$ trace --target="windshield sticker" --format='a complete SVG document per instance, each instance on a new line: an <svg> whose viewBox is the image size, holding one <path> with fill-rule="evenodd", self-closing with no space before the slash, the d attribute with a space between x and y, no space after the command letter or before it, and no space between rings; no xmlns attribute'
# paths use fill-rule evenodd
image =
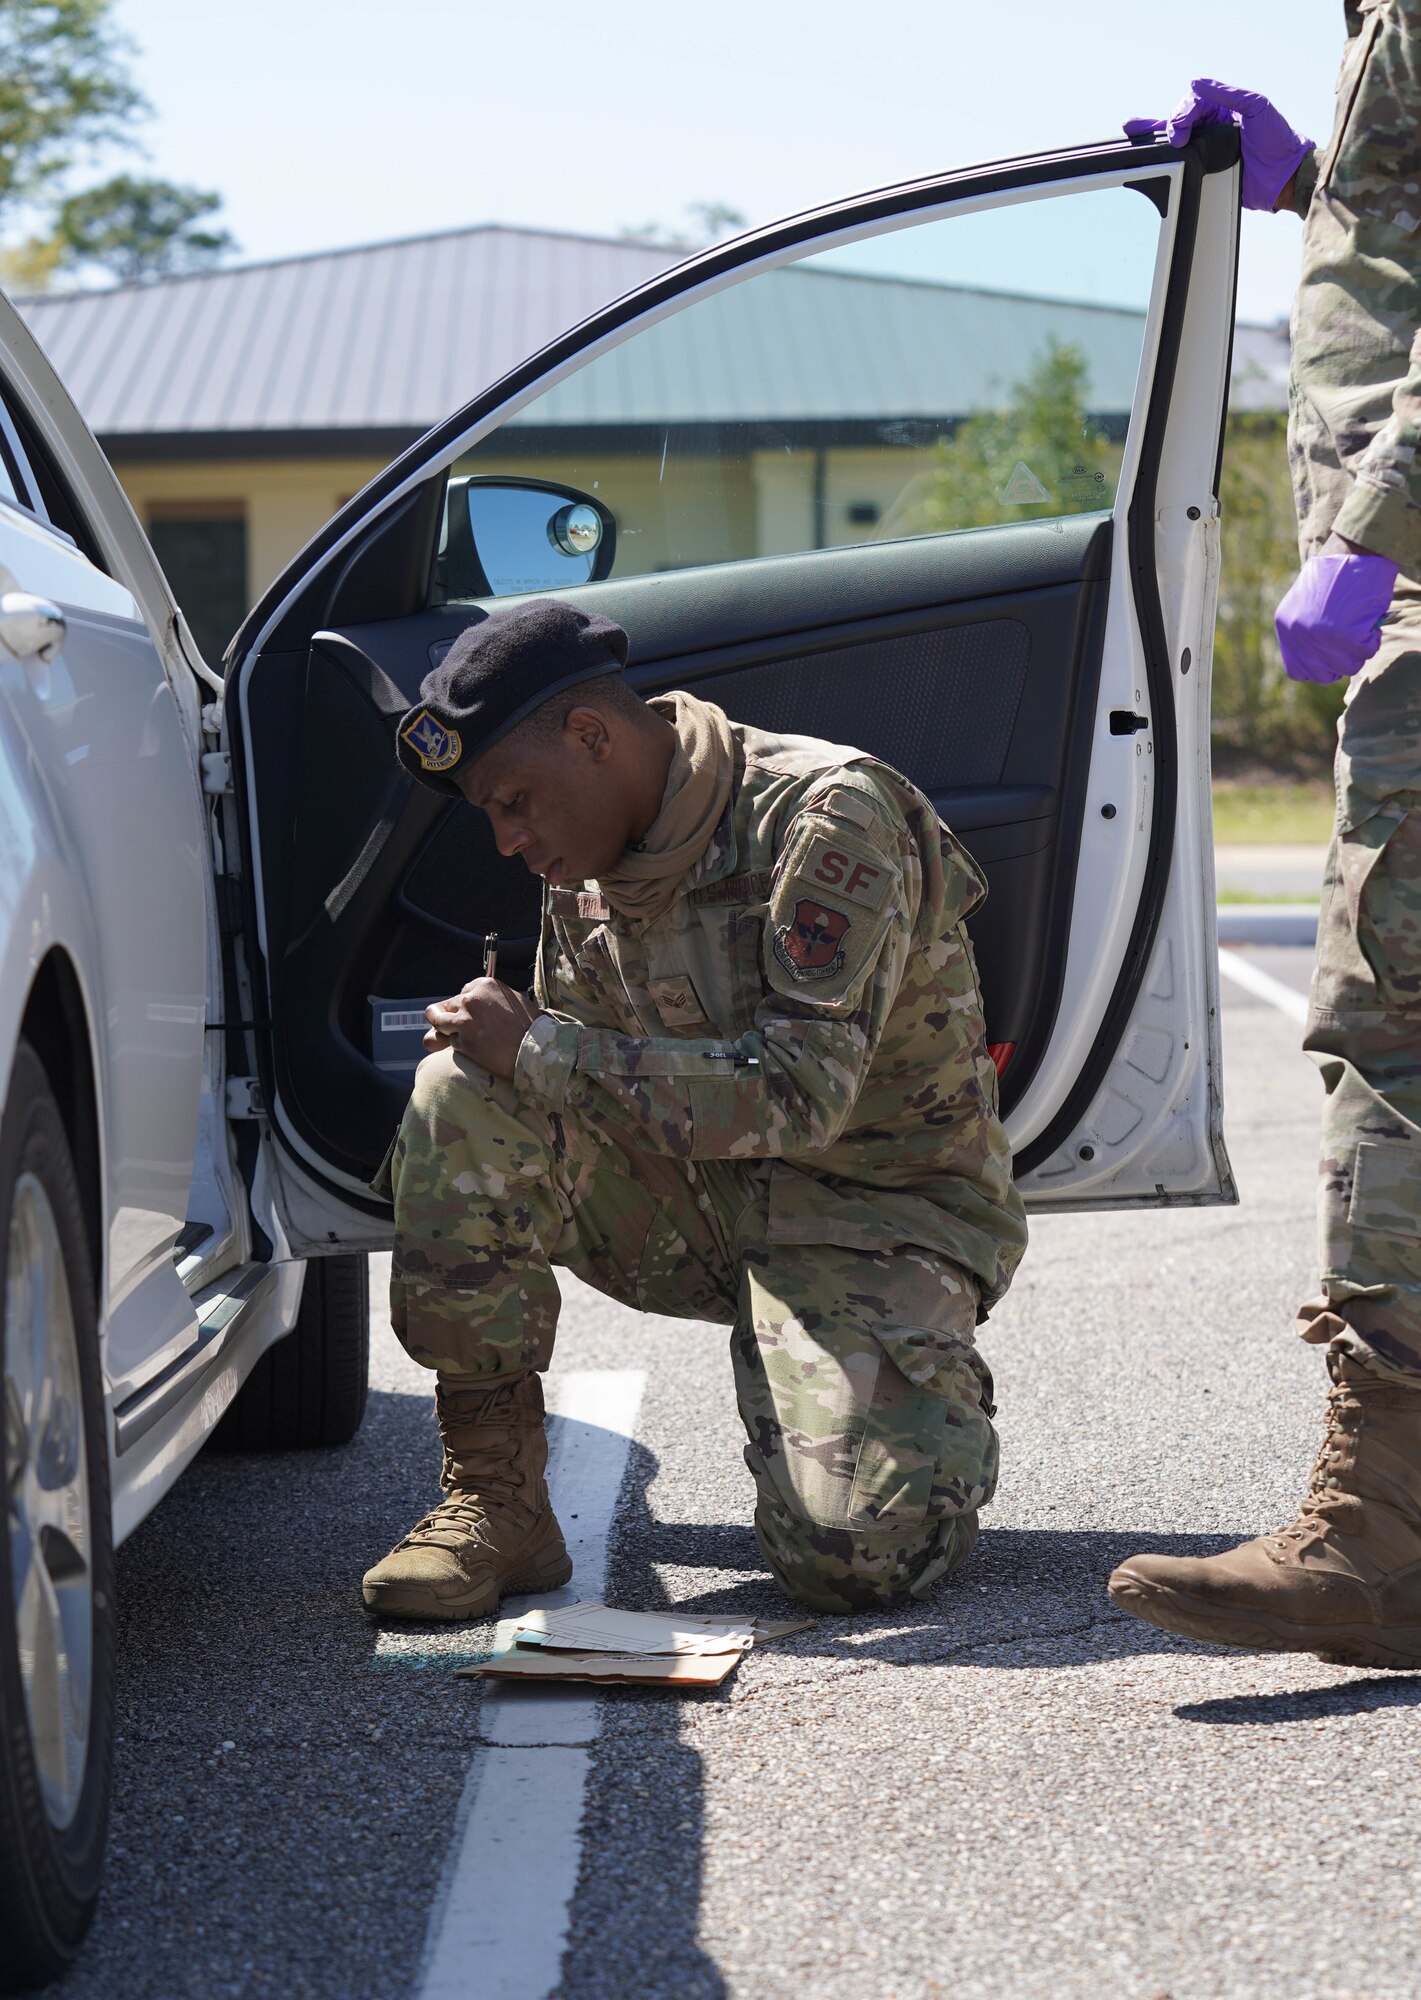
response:
<svg viewBox="0 0 1421 2000"><path fill-rule="evenodd" d="M997 497L1005 505L1030 505L1050 502L1052 495L1024 460L1018 460L1012 472Z"/></svg>

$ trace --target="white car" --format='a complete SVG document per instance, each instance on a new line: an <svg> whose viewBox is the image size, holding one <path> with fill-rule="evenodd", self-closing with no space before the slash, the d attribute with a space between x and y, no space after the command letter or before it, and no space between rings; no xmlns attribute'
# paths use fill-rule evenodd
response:
<svg viewBox="0 0 1421 2000"><path fill-rule="evenodd" d="M638 688L690 685L746 721L854 743L904 768L982 860L993 891L974 933L1019 1180L1035 1209L1229 1201L1222 1133L1208 771L1209 668L1218 564L1217 470L1229 369L1238 204L1235 136L1204 131L1185 150L1120 142L971 169L842 201L705 251L617 302L473 398L350 501L265 594L216 670L202 660L107 461L13 309L0 303L0 1233L5 1262L3 1471L8 1533L0 1544L0 1979L13 1990L52 1976L80 1944L98 1889L108 1801L114 1669L114 1551L221 1423L237 1445L340 1443L360 1422L366 1367L365 1253L390 1243L391 1215L367 1188L397 1125L429 1000L458 988L497 930L504 977L527 978L539 921L537 881L497 855L481 817L410 782L394 760L394 730L429 667L496 594L570 589L627 627Z"/></svg>

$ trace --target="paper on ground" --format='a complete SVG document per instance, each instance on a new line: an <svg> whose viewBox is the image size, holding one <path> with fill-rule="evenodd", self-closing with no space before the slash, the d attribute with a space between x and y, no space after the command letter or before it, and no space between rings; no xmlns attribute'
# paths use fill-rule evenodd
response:
<svg viewBox="0 0 1421 2000"><path fill-rule="evenodd" d="M469 1677L658 1682L712 1687L727 1677L743 1653L756 1643L809 1629L813 1620L719 1619L691 1616L620 1612L598 1603L540 1609L519 1618L500 1621L495 1634L494 1654L487 1662L457 1670Z"/></svg>
<svg viewBox="0 0 1421 2000"><path fill-rule="evenodd" d="M706 1687L716 1686L733 1672L743 1654L737 1649L709 1655L622 1655L604 1652L580 1652L511 1646L482 1664L457 1669L461 1677L484 1677L501 1680L555 1680L565 1682L628 1683Z"/></svg>
<svg viewBox="0 0 1421 2000"><path fill-rule="evenodd" d="M533 1609L515 1624L514 1638L516 1645L628 1654L709 1654L749 1650L756 1640L752 1622L695 1619L624 1611L593 1603L579 1603L571 1606Z"/></svg>

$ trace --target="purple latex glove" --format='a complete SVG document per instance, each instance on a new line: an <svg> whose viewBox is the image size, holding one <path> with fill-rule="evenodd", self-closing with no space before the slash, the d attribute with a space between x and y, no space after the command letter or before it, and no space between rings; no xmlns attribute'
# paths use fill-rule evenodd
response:
<svg viewBox="0 0 1421 2000"><path fill-rule="evenodd" d="M1242 206L1271 212L1283 190L1315 143L1296 132L1263 95L1206 78L1196 78L1167 120L1127 119L1123 129L1130 138L1163 131L1172 145L1184 144L1196 126L1234 122L1240 126L1242 149Z"/></svg>
<svg viewBox="0 0 1421 2000"><path fill-rule="evenodd" d="M1383 556L1369 552L1349 554L1323 552L1310 557L1279 605L1274 620L1286 672L1293 680L1328 683L1353 674L1378 651L1381 641L1380 627L1390 606L1398 574L1398 564Z"/></svg>

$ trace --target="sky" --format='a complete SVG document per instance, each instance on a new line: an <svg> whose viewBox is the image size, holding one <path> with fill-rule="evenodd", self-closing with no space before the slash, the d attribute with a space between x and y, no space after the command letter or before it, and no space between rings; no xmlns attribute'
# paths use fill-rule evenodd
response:
<svg viewBox="0 0 1421 2000"><path fill-rule="evenodd" d="M933 0L878 0L722 0L703 8L598 0L583 8L474 0L207 0L117 0L115 19L134 42L133 74L155 109L141 133L147 162L95 161L96 176L124 167L219 190L244 261L495 221L602 235L651 224L686 229L689 203L723 201L758 223L855 191L960 165L1112 136L1125 116L1164 114L1193 75L1213 75L1265 91L1304 133L1325 139L1344 28L1341 0L1194 0L1184 9L1153 0ZM1240 315L1268 323L1286 315L1297 272L1301 225L1293 217L1246 216L1240 272Z"/></svg>

